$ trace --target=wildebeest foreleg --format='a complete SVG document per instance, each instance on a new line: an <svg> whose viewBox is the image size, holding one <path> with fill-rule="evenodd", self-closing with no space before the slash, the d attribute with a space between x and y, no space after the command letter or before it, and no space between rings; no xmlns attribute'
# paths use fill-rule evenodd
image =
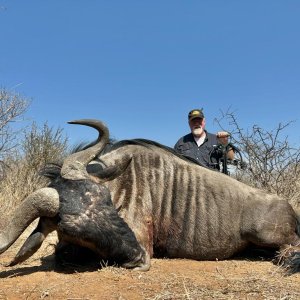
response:
<svg viewBox="0 0 300 300"><path fill-rule="evenodd" d="M60 245L73 244L76 249L76 245L85 248L87 248L98 254L100 259L113 262L124 267L142 271L148 270L150 266L150 261L142 245L140 245L134 233L125 221L119 215L109 198L106 201L92 198L95 201L88 202L87 207L76 214L66 213L60 215L61 219L58 223L58 233ZM64 260L64 246L61 251L57 252L62 260ZM76 251L70 250L76 255Z"/></svg>
<svg viewBox="0 0 300 300"><path fill-rule="evenodd" d="M134 268L137 270L148 270L150 267L150 258L153 257L153 224L152 217L150 216L135 216L135 218L131 218L127 217L126 221L127 221L130 228L134 228L134 233L138 241L145 253L145 263L143 267L144 268Z"/></svg>
<svg viewBox="0 0 300 300"><path fill-rule="evenodd" d="M44 217L40 218L39 222L36 228L27 239L17 254L14 258L8 265L9 266L13 266L24 261L34 254L41 246L48 234L56 229L55 223L54 223L52 218L47 218Z"/></svg>

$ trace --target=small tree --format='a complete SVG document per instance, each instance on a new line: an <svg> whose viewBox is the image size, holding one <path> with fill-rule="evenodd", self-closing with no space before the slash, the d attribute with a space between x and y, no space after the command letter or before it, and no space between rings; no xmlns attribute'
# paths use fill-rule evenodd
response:
<svg viewBox="0 0 300 300"><path fill-rule="evenodd" d="M27 163L29 168L38 171L43 166L47 163L52 162L57 162L62 161L66 154L67 148L67 143L68 139L63 135L63 129L59 128L55 130L46 123L39 129L35 122L34 122L31 127L30 131L25 133L25 138L21 145L22 147L22 151L24 154L24 159Z"/></svg>
<svg viewBox="0 0 300 300"><path fill-rule="evenodd" d="M34 122L30 129L26 132L19 148L15 148L8 157L7 155L5 162L8 167L6 175L0 183L1 194L0 195L0 204L2 211L9 210L34 191L46 185L47 181L45 178L39 175L39 171L46 163L59 162L66 156L67 148L67 139L63 134L63 130L59 128L55 130L45 123L40 130Z"/></svg>
<svg viewBox="0 0 300 300"><path fill-rule="evenodd" d="M223 130L227 127L231 134L231 142L240 149L247 164L247 168L243 171L239 170L235 173L236 178L249 184L255 187L261 188L269 192L276 193L289 199L292 199L299 188L297 184L300 178L300 170L299 166L300 156L300 148L296 148L291 146L288 141L288 137L282 133L293 122L288 122L284 124L280 123L275 129L268 131L255 124L250 130L245 130L240 127L234 113L228 110L226 113L222 112L222 117L215 120ZM227 126L222 125L226 120Z"/></svg>
<svg viewBox="0 0 300 300"><path fill-rule="evenodd" d="M0 174L0 178L3 176L5 168L4 160L7 155L17 146L17 138L19 131L17 128L12 126L12 124L18 121L23 115L26 111L29 105L29 101L23 97L17 94L8 91L4 89L0 89Z"/></svg>

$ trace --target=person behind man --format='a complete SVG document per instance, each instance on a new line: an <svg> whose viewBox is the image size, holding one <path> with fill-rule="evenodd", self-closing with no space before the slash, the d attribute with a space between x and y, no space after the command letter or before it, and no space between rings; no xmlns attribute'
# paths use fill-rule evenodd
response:
<svg viewBox="0 0 300 300"><path fill-rule="evenodd" d="M190 133L180 138L175 145L174 148L177 152L185 156L191 157L196 160L199 164L212 169L216 169L220 170L220 160L221 158L220 151L216 151L218 146L223 146L223 149L227 149L227 158L230 159L234 159L234 150L225 148L228 144L228 140L229 136L228 132L221 131L216 134L209 133L205 129L206 121L202 109L195 109L190 111L188 115L188 120L191 131Z"/></svg>

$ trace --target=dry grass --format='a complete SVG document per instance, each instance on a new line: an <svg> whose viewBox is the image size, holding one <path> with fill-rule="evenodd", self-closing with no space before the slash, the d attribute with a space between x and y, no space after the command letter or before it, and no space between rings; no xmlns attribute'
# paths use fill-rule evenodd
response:
<svg viewBox="0 0 300 300"><path fill-rule="evenodd" d="M209 299L286 300L300 300L300 274L287 276L283 269L266 260L238 260L216 261L193 261L185 259L152 259L150 272L138 272L110 266L98 269L74 266L69 266L65 268L57 268L54 262L53 253L57 238L54 232L47 238L42 247L37 253L24 263L10 268L6 268L0 265L0 299L102 299L117 300L124 299L133 300L137 299L150 300L169 300L173 299L184 300ZM1 263L8 262L17 251L36 224L35 222L29 228L9 250L1 258Z"/></svg>
<svg viewBox="0 0 300 300"><path fill-rule="evenodd" d="M1 211L5 213L9 212L19 204L23 199L36 190L46 185L48 182L44 177L39 176L36 170L29 167L24 161L20 159L21 160L10 160L9 163L10 166L6 173L5 177L0 183L1 192L0 193L0 203Z"/></svg>

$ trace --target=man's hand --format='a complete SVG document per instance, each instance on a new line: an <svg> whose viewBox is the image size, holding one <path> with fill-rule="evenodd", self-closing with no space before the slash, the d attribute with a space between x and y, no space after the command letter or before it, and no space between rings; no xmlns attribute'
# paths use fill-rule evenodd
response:
<svg viewBox="0 0 300 300"><path fill-rule="evenodd" d="M217 134L216 134L218 139L220 143L221 144L225 146L229 143L228 142L230 134L228 132L224 131L219 131L221 132L217 132Z"/></svg>
<svg viewBox="0 0 300 300"><path fill-rule="evenodd" d="M216 132L218 133L216 134L218 138L228 137L231 135L226 131L218 131L220 132Z"/></svg>
<svg viewBox="0 0 300 300"><path fill-rule="evenodd" d="M228 132L224 131L219 131L221 132L217 132L217 135L216 133L219 143L222 144L223 146L227 146L229 142L229 140L230 134ZM229 149L229 151L227 153L227 158L233 160L234 158L234 153L233 149Z"/></svg>

